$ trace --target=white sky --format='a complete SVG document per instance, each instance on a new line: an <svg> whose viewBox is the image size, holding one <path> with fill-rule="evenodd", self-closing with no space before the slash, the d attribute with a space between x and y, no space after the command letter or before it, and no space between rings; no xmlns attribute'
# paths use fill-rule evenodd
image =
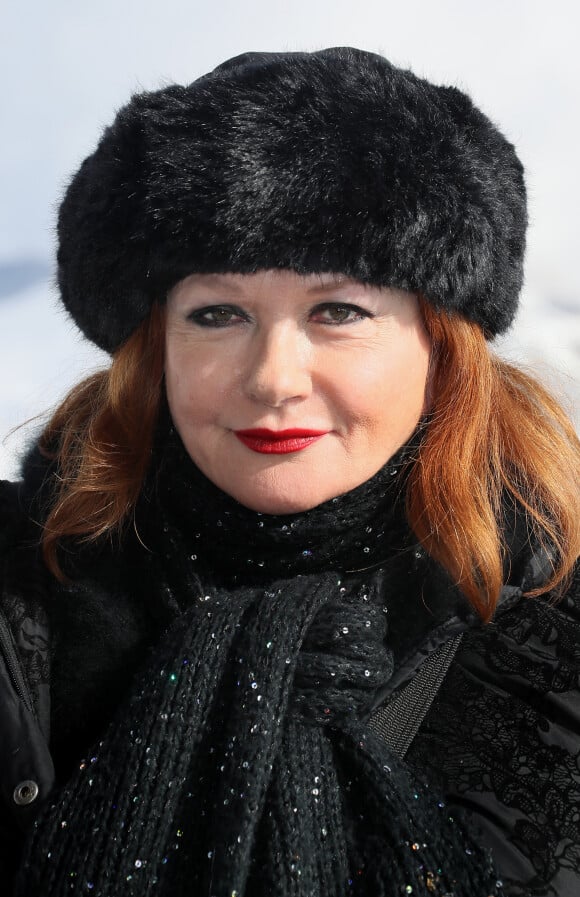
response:
<svg viewBox="0 0 580 897"><path fill-rule="evenodd" d="M70 174L93 148L101 130L134 90L152 89L174 81L187 83L228 57L249 50L311 49L346 44L376 51L434 81L452 83L467 91L516 145L527 170L531 220L523 316L509 343L513 356L535 362L543 358L577 377L580 366L580 267L577 263L580 180L577 172L580 141L580 7L572 0L554 0L550 4L526 0L396 0L216 0L212 3L177 0L98 0L88 4L63 0L20 0L3 8L0 38L0 119L3 135L0 151L0 265L15 260L52 259L55 209ZM72 329L54 308L54 296L48 283L0 302L0 432L52 403L97 358L74 339ZM5 448L0 447L0 477L14 470Z"/></svg>

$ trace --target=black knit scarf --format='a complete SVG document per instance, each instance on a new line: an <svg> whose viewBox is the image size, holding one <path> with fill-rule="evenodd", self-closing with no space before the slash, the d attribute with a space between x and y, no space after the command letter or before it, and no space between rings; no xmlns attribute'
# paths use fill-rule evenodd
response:
<svg viewBox="0 0 580 897"><path fill-rule="evenodd" d="M60 897L66 895L193 897L318 897L432 895L483 897L497 893L488 859L425 784L419 784L361 720L375 693L392 675L392 659L387 636L388 582L384 584L380 566L394 552L410 550L411 539L401 519L401 468L415 449L415 439L368 483L307 513L277 517L253 513L222 493L193 466L175 435L166 442L143 497L137 524L158 593L182 609L177 623L164 635L117 718L72 779L41 816L30 839L16 893L20 897Z"/></svg>

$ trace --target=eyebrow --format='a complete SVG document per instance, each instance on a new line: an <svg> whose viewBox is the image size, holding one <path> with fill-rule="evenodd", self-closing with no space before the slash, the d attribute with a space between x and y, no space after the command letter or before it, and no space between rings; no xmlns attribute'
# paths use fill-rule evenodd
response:
<svg viewBox="0 0 580 897"><path fill-rule="evenodd" d="M193 275L193 283L196 282L197 277L201 277L208 278L210 288L216 288L225 287L235 293L243 293L243 288L239 286L236 282L229 279L227 275L216 273L206 273L208 274L197 275Z"/></svg>
<svg viewBox="0 0 580 897"><path fill-rule="evenodd" d="M227 274L223 274L215 272L204 276L209 277L210 281L209 286L216 288L225 287L233 293L241 294L245 292L243 286L230 279ZM322 293L332 291L342 286L352 282L347 276L336 275L332 280L319 282L308 288L306 292L310 294L315 293Z"/></svg>
<svg viewBox="0 0 580 897"><path fill-rule="evenodd" d="M308 293L332 291L339 287L352 282L348 277L337 277L336 279L318 284L312 287L307 290Z"/></svg>

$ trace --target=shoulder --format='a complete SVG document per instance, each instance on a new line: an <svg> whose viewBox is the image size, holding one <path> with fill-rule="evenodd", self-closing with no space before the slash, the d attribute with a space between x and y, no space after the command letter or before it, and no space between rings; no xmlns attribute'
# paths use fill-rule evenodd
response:
<svg viewBox="0 0 580 897"><path fill-rule="evenodd" d="M71 554L75 569L64 583L58 582L44 565L41 552L41 527L38 522L46 508L46 484L44 471L38 465L36 478L27 476L21 483L0 483L0 629L4 625L4 644L0 633L0 667L3 653L8 655L9 668L20 674L20 693L24 690L50 741L58 776L65 776L110 718L118 702L150 648L166 625L168 616L164 607L157 607L150 580L147 575L147 558L137 551L131 538L119 545L105 544L85 550L80 547ZM45 488L42 501L37 497Z"/></svg>
<svg viewBox="0 0 580 897"><path fill-rule="evenodd" d="M541 723L540 728L546 732L551 729L551 743L567 742L566 731L575 725L580 726L580 567L578 563L563 595L559 596L550 593L528 598L516 592L500 605L493 620L466 633L456 663L456 674L472 683L470 695L479 694L482 701L491 703L496 710L503 706L506 714L506 725L511 726L515 718L519 719L520 731L525 719L532 728ZM562 717L563 706L567 706L568 716Z"/></svg>
<svg viewBox="0 0 580 897"><path fill-rule="evenodd" d="M22 483L16 482L0 481L0 611L4 620L10 627L17 642L23 630L31 631L35 628L32 621L39 621L38 607L42 603L41 598L44 576L40 555L40 528L29 512L28 504L23 494Z"/></svg>
<svg viewBox="0 0 580 897"><path fill-rule="evenodd" d="M21 463L20 478L14 482L0 480L0 562L11 550L33 546L39 547L42 529L42 521L46 516L56 480L54 463L45 457L38 444L34 443L26 453Z"/></svg>
<svg viewBox="0 0 580 897"><path fill-rule="evenodd" d="M506 880L514 883L515 892L562 895L580 893L580 864L575 846L580 842L580 822L576 813L580 800L580 745L577 734L580 729L580 583L578 566L565 594L558 600L550 594L528 599L514 592L500 607L493 621L467 632L438 697L415 744L413 762L442 782L450 800L470 809ZM526 891L516 890L525 882Z"/></svg>
<svg viewBox="0 0 580 897"><path fill-rule="evenodd" d="M479 658L487 669L490 677L501 676L507 689L511 681L523 678L528 683L531 695L533 691L558 694L571 688L580 700L580 565L577 564L563 595L559 596L549 593L531 598L515 595L500 606L493 621L487 625L467 635L461 660L468 667L473 667Z"/></svg>
<svg viewBox="0 0 580 897"><path fill-rule="evenodd" d="M20 489L18 483L0 480L0 558L17 538L19 532L21 532L26 521L26 517L20 501Z"/></svg>
<svg viewBox="0 0 580 897"><path fill-rule="evenodd" d="M0 628L0 661L10 674L7 679L38 719L44 731L48 732L49 629L48 617L45 608L46 579L40 556L40 529L30 512L23 482L0 481Z"/></svg>
<svg viewBox="0 0 580 897"><path fill-rule="evenodd" d="M14 482L0 480L0 599L1 605L6 611L7 595L17 590L23 601L32 590L31 599L35 597L36 590L32 585L37 579L42 570L41 553L41 529L39 508L36 502L37 493L34 484L25 479Z"/></svg>

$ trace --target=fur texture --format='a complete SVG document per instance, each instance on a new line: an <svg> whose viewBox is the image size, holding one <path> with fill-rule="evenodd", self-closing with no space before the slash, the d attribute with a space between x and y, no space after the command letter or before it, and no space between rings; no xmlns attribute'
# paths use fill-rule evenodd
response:
<svg viewBox="0 0 580 897"><path fill-rule="evenodd" d="M330 271L343 273L365 282L422 292L436 308L459 313L479 323L490 337L505 330L513 319L521 286L526 224L526 201L522 167L512 146L460 90L434 85L374 54L347 47L311 53L243 54L192 83L134 96L105 132L96 151L84 161L64 197L59 216L59 281L63 302L86 336L108 351L119 346L146 315L154 298L163 300L171 285L193 272L251 272L267 268L289 268L301 273Z"/></svg>

